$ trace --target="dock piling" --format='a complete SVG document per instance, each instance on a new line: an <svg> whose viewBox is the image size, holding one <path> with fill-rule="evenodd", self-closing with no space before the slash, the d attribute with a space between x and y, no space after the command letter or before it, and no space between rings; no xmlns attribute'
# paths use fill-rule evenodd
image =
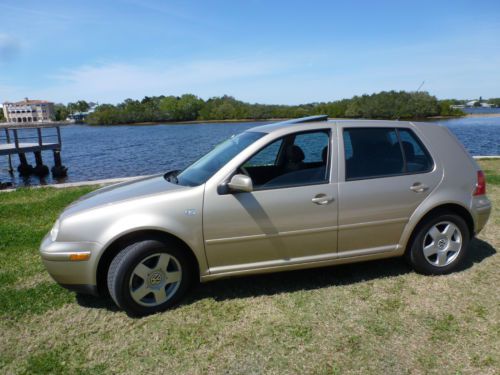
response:
<svg viewBox="0 0 500 375"><path fill-rule="evenodd" d="M8 155L8 171L10 175L13 175L14 170L13 167L12 163L12 159L11 155Z"/></svg>
<svg viewBox="0 0 500 375"><path fill-rule="evenodd" d="M25 153L18 153L20 164L17 169L21 176L26 176L30 175L33 171L33 169L32 165L28 163Z"/></svg>
<svg viewBox="0 0 500 375"><path fill-rule="evenodd" d="M36 164L36 165L33 171L36 175L41 177L46 176L49 172L49 168L45 165L43 163L42 155L41 151L34 152L34 153Z"/></svg>
<svg viewBox="0 0 500 375"><path fill-rule="evenodd" d="M62 163L60 154L60 150L55 149L53 150L54 162L54 166L51 170L53 177L58 178L67 176L67 167L65 167Z"/></svg>
<svg viewBox="0 0 500 375"><path fill-rule="evenodd" d="M12 175L14 171L12 163L12 158L10 154L8 156L8 173ZM7 128L4 129L6 140L7 143L10 143L10 134Z"/></svg>

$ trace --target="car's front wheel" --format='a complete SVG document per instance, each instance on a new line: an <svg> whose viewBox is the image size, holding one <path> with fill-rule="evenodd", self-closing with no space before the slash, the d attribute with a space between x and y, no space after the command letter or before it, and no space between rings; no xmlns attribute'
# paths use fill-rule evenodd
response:
<svg viewBox="0 0 500 375"><path fill-rule="evenodd" d="M192 277L192 268L185 253L174 245L156 239L142 241L129 245L118 254L113 260L108 271L107 283L111 297L117 305L131 315L138 316L146 315L165 310L179 302L189 288Z"/></svg>
<svg viewBox="0 0 500 375"><path fill-rule="evenodd" d="M426 220L418 227L408 254L408 260L415 270L420 273L437 275L450 273L459 267L466 255L468 247L470 235L468 227L463 218L455 214L449 213L441 213Z"/></svg>

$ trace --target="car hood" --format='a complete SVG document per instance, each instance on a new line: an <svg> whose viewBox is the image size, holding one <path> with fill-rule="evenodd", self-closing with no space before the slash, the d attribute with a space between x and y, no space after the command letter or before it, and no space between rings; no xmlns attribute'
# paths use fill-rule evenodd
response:
<svg viewBox="0 0 500 375"><path fill-rule="evenodd" d="M61 219L79 212L95 208L114 204L128 200L141 198L143 197L175 190L187 189L187 187L182 186L171 183L165 180L161 174L156 176L148 177L132 181L116 184L99 189L84 196L67 207L61 215Z"/></svg>

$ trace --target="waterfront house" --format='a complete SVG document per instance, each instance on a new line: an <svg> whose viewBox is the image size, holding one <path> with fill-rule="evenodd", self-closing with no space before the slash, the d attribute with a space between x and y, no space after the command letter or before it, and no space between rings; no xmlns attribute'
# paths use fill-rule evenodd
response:
<svg viewBox="0 0 500 375"><path fill-rule="evenodd" d="M40 122L49 121L54 121L55 119L54 103L43 100L32 100L25 98L24 100L17 102L7 102L3 103L3 112L7 122L20 123Z"/></svg>

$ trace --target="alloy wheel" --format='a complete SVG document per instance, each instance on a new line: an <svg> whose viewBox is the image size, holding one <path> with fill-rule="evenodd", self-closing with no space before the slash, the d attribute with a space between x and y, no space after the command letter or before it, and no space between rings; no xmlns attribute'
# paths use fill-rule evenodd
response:
<svg viewBox="0 0 500 375"><path fill-rule="evenodd" d="M427 232L424 238L423 245L423 253L426 260L432 265L438 267L445 267L452 263L458 256L462 248L462 234L457 225L450 221L442 221L432 226Z"/></svg>
<svg viewBox="0 0 500 375"><path fill-rule="evenodd" d="M130 295L135 302L141 305L151 307L157 306L166 302L175 294L180 285L182 277L182 269L179 260L175 257L166 253L157 253L144 258L134 269L130 277L129 284Z"/></svg>

